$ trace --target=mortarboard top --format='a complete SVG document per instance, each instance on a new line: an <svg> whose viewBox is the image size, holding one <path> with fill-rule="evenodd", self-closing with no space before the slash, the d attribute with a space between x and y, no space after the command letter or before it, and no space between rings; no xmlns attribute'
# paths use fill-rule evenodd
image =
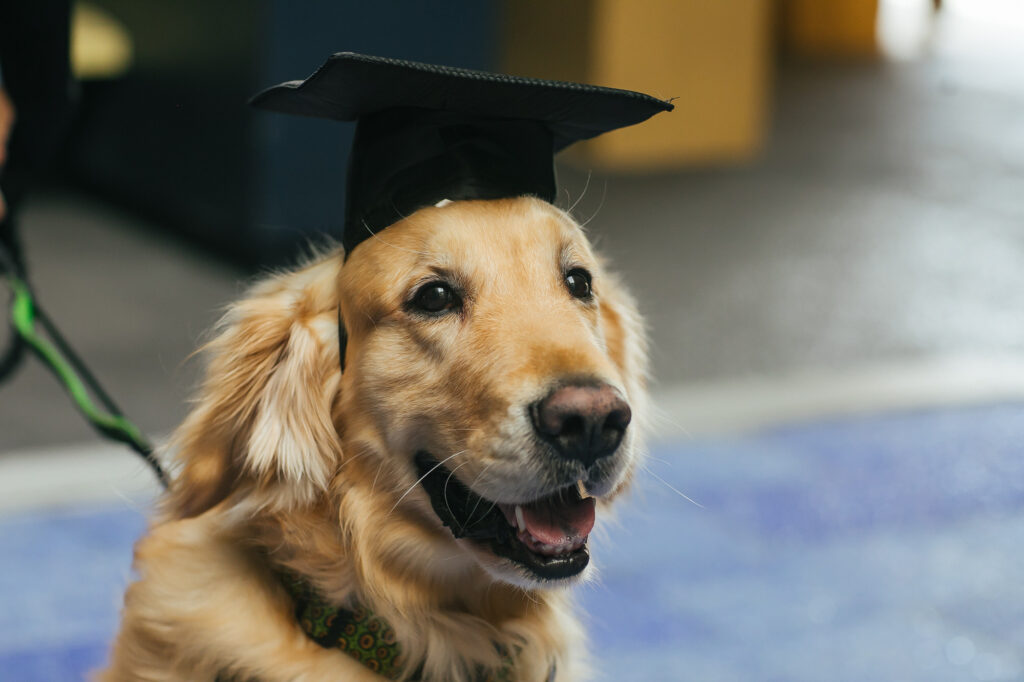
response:
<svg viewBox="0 0 1024 682"><path fill-rule="evenodd" d="M343 244L348 254L361 241L420 208L448 199L492 199L531 195L553 202L556 196L553 155L570 144L646 120L658 112L672 110L672 104L641 93L589 85L519 77L342 52L333 55L305 81L289 81L262 91L251 99L251 105L272 111L357 122L349 165Z"/></svg>

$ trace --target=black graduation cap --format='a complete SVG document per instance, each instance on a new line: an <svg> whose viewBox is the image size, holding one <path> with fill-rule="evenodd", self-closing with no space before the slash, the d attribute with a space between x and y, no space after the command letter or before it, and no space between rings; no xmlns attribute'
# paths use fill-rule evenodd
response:
<svg viewBox="0 0 1024 682"><path fill-rule="evenodd" d="M568 145L614 129L642 122L658 112L672 110L672 104L641 93L582 84L517 77L345 52L332 55L309 79L278 84L252 97L251 105L279 112L357 122L348 171L347 201L343 242L347 254L363 240L422 207L447 199L493 199L531 195L553 202L556 196L553 155Z"/></svg>

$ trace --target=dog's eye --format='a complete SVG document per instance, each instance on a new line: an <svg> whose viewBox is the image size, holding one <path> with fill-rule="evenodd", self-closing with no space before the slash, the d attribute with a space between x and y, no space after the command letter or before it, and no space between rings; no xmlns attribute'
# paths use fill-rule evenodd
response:
<svg viewBox="0 0 1024 682"><path fill-rule="evenodd" d="M460 307L462 302L450 285L444 282L437 281L424 284L416 293L411 302L413 308L423 312L436 313Z"/></svg>
<svg viewBox="0 0 1024 682"><path fill-rule="evenodd" d="M579 299L588 299L592 297L591 282L591 274L582 268L575 268L566 273L565 278L565 283L571 295Z"/></svg>

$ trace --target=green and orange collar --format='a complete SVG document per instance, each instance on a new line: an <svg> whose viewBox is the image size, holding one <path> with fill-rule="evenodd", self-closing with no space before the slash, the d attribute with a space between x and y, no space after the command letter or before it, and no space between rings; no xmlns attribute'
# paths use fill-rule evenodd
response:
<svg viewBox="0 0 1024 682"><path fill-rule="evenodd" d="M393 629L387 622L362 605L350 610L328 603L308 582L290 572L282 575L282 582L294 601L296 618L307 635L321 647L340 649L368 668L388 679L397 680L403 673L404 660ZM481 669L475 678L476 682L510 682L513 677L513 658L505 653L502 667L494 670ZM418 669L408 680L420 680L421 675ZM547 679L554 680L554 668Z"/></svg>

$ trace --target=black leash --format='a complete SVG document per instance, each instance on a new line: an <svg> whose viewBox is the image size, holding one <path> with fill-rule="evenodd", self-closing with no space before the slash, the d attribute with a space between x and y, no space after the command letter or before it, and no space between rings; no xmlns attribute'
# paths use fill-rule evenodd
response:
<svg viewBox="0 0 1024 682"><path fill-rule="evenodd" d="M19 264L4 245L0 243L0 273L6 277L12 293L10 316L12 339L8 348L0 359L0 382L10 375L22 359L26 349L31 350L60 382L76 408L93 428L105 437L126 444L141 457L153 471L165 489L169 486L169 479L155 455L153 447L138 427L126 418L120 409L69 344L36 300ZM102 407L93 402L94 395Z"/></svg>

